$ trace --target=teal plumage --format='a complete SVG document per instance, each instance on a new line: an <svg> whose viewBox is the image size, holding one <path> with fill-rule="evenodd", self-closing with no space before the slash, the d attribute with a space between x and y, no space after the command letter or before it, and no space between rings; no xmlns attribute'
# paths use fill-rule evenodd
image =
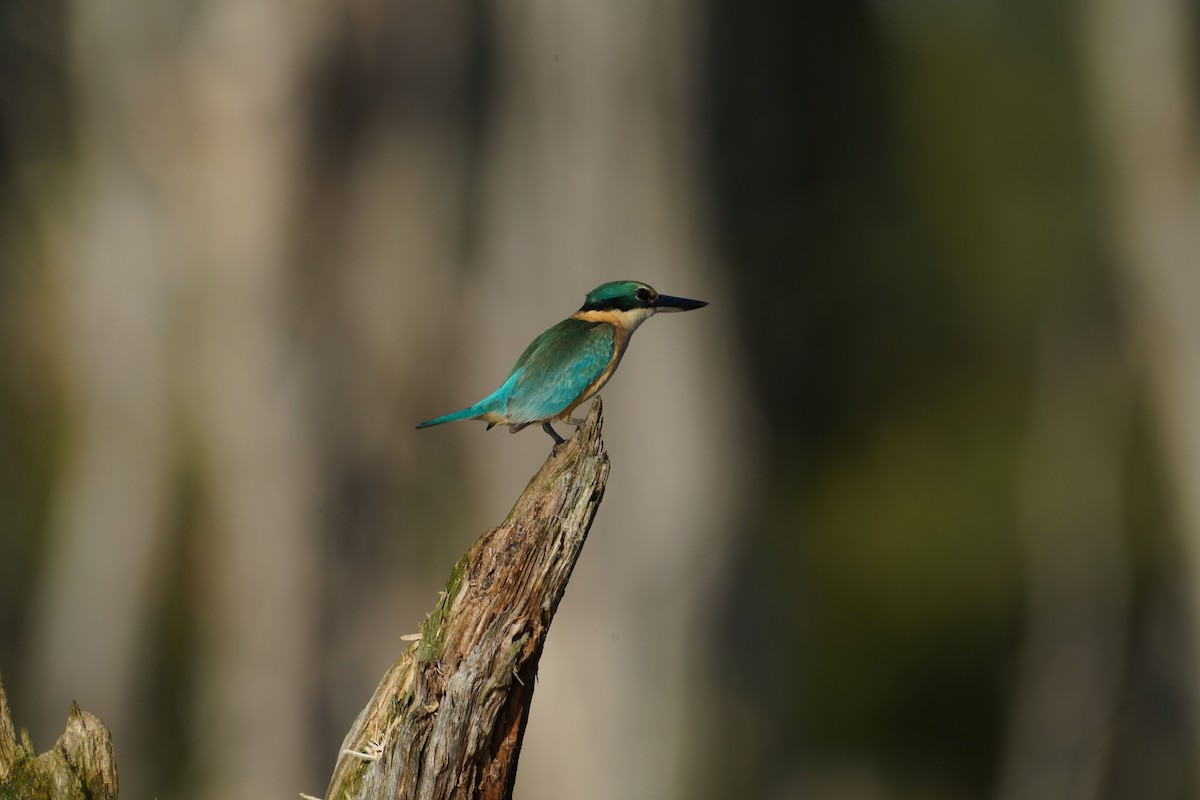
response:
<svg viewBox="0 0 1200 800"><path fill-rule="evenodd" d="M418 429L464 419L478 419L488 422L489 428L497 424L507 424L513 433L537 422L558 442L563 441L550 425L550 420L557 419L580 424L569 416L575 407L598 392L614 372L634 331L648 317L663 311L679 311L702 307L707 303L660 295L644 283L632 281L605 283L589 294L582 308L571 317L553 326L534 339L517 360L507 378L497 390L472 406L420 423Z"/></svg>
<svg viewBox="0 0 1200 800"><path fill-rule="evenodd" d="M586 389L598 380L617 354L617 329L607 322L589 322L571 317L564 320L541 334L530 344L514 366L512 373L518 377L509 394L505 405L506 423L524 425L556 417L580 400Z"/></svg>

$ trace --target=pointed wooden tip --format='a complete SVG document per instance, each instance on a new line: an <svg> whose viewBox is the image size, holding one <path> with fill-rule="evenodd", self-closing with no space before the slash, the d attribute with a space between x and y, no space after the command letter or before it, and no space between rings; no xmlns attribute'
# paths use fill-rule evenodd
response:
<svg viewBox="0 0 1200 800"><path fill-rule="evenodd" d="M595 398L584 422L568 440L554 446L540 470L532 477L505 520L505 525L526 512L535 504L545 504L548 498L557 498L558 503L563 501L553 489L557 486L586 486L598 484L602 495L609 464L602 437L603 417L603 407L600 398Z"/></svg>
<svg viewBox="0 0 1200 800"><path fill-rule="evenodd" d="M602 498L610 465L601 437L602 403L596 398L585 421L568 441L556 445L502 524L485 531L455 565L433 611L426 618L420 634L388 672L346 736L325 797L343 800L364 800L379 797L475 797L484 800L511 799L520 749L536 682L537 668L550 626Z"/></svg>
<svg viewBox="0 0 1200 800"><path fill-rule="evenodd" d="M87 798L118 798L118 783L115 753L110 733L98 717L80 708L77 703L71 702L66 728L55 747L65 753L68 762L87 789Z"/></svg>
<svg viewBox="0 0 1200 800"><path fill-rule="evenodd" d="M574 434L561 445L555 447L552 456L558 453L566 451L568 445L574 445L573 452L594 454L597 449L602 449L601 435L603 424L603 405L601 399L598 397L593 400L589 412L582 425L576 430Z"/></svg>

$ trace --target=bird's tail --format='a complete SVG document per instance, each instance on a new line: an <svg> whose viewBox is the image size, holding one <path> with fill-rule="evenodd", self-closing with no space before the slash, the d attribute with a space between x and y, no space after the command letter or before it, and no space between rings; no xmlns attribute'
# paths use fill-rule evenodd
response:
<svg viewBox="0 0 1200 800"><path fill-rule="evenodd" d="M469 407L438 417L419 423L416 428L421 429L459 420L473 418L481 415L487 411L484 405L483 400L481 402Z"/></svg>
<svg viewBox="0 0 1200 800"><path fill-rule="evenodd" d="M490 395L471 406L454 412L419 423L416 428L421 429L459 420L479 418L494 423L503 421L503 411L508 394L515 380L515 374L498 389Z"/></svg>

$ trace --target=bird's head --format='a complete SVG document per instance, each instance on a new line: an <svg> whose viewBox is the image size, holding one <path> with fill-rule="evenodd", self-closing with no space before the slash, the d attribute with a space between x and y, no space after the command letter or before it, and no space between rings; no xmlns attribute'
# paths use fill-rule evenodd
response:
<svg viewBox="0 0 1200 800"><path fill-rule="evenodd" d="M647 284L636 281L616 281L603 284L590 292L579 312L616 312L629 315L640 321L655 313L662 312L674 312L691 310L707 306L707 302L660 294Z"/></svg>

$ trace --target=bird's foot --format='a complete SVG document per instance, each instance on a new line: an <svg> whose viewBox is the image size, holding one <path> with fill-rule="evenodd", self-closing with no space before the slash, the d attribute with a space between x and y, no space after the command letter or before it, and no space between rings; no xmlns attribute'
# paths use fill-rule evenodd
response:
<svg viewBox="0 0 1200 800"><path fill-rule="evenodd" d="M553 438L555 442L555 446L561 444L565 441L555 430L551 425L549 421L547 421L542 424L542 429Z"/></svg>

